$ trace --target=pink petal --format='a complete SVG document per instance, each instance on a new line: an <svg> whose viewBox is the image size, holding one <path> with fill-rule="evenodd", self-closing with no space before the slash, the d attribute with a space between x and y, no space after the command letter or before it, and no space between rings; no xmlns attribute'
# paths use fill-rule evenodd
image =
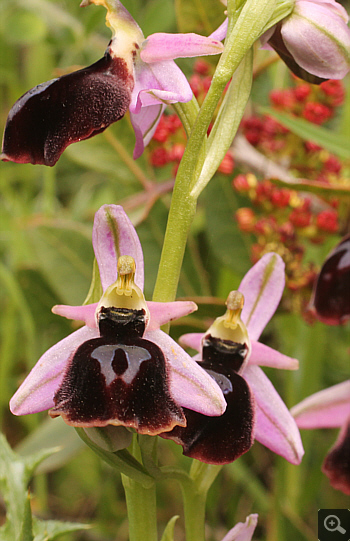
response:
<svg viewBox="0 0 350 541"><path fill-rule="evenodd" d="M150 63L179 58L194 57L199 56L220 54L224 48L220 41L192 33L180 34L155 33L149 36L144 43L140 54L141 58L144 62Z"/></svg>
<svg viewBox="0 0 350 541"><path fill-rule="evenodd" d="M211 38L218 41L222 41L226 37L228 25L228 19L226 18L222 24L209 36Z"/></svg>
<svg viewBox="0 0 350 541"><path fill-rule="evenodd" d="M284 263L281 257L277 254L271 252L263 256L248 272L243 279L239 287L239 291L243 294L245 299L244 306L242 313L242 318L248 329L251 340L257 340L266 325L274 313L280 301L283 292L285 280L284 271Z"/></svg>
<svg viewBox="0 0 350 541"><path fill-rule="evenodd" d="M97 326L95 314L98 303L86 305L80 306L56 305L52 308L52 312L57 315L64 317L71 320L80 321L84 322L87 326L93 328L97 328Z"/></svg>
<svg viewBox="0 0 350 541"><path fill-rule="evenodd" d="M131 113L139 113L142 107L154 105L159 105L160 102L164 104L190 101L193 94L187 79L172 59L167 61L159 62L148 64L141 62L136 63L135 68L135 85L133 90L129 109Z"/></svg>
<svg viewBox="0 0 350 541"><path fill-rule="evenodd" d="M257 408L256 412L257 418L256 417L255 439L293 464L299 464L304 453L299 431L295 421L284 403L270 381L261 369L256 366L249 366L244 370L243 375L249 384L255 396Z"/></svg>
<svg viewBox="0 0 350 541"><path fill-rule="evenodd" d="M169 363L169 368L170 388L173 399L180 405L208 416L219 416L225 411L226 403L223 395L219 387L211 376L204 370L171 338L166 334L159 330L149 331L147 330L144 337L154 342L159 345Z"/></svg>
<svg viewBox="0 0 350 541"><path fill-rule="evenodd" d="M137 234L135 229L127 215L121 206L113 205L104 205L96 212L95 217L92 237L94 250L99 268L101 281L103 290L116 281L117 275L117 260L122 255L128 255L134 258L136 265L135 283L142 289L144 284L144 269L142 248Z"/></svg>
<svg viewBox="0 0 350 541"><path fill-rule="evenodd" d="M46 410L54 406L53 398L55 393L62 381L65 369L68 361L71 355L77 348L82 343L87 340L98 336L97 330L91 329L86 326L84 326L59 342L45 352L36 364L10 401L10 409L13 414L18 415L23 415L31 413L35 413Z"/></svg>
<svg viewBox="0 0 350 541"><path fill-rule="evenodd" d="M304 0L297 2L292 15L284 20L281 29L282 37L286 47L297 63L308 72L319 77L342 79L350 69L350 31L343 17L337 14L334 9L330 9L326 3L318 4Z"/></svg>
<svg viewBox="0 0 350 541"><path fill-rule="evenodd" d="M132 113L130 110L130 118L135 134L136 139L133 157L135 160L141 156L145 148L152 138L166 106L161 104L158 101L158 104L146 107L142 107L138 113Z"/></svg>
<svg viewBox="0 0 350 541"><path fill-rule="evenodd" d="M308 397L291 409L291 413L295 419L299 428L308 429L340 427L345 423L350 414L350 380L343 382L318 392Z"/></svg>
<svg viewBox="0 0 350 541"><path fill-rule="evenodd" d="M258 519L258 514L250 514L246 519L245 523L237 523L234 528L230 530L226 536L224 537L222 541L251 541L255 529L257 525Z"/></svg>
<svg viewBox="0 0 350 541"><path fill-rule="evenodd" d="M299 367L299 362L297 359L291 358L282 354L275 350L261 343L256 341L252 341L252 351L249 359L248 364L253 365L267 366L280 369L293 370L297 370Z"/></svg>
<svg viewBox="0 0 350 541"><path fill-rule="evenodd" d="M148 307L150 311L150 322L148 326L148 330L154 330L167 323L174 320L187 315L197 310L198 308L194 302L190 301L175 301L173 302L147 302Z"/></svg>
<svg viewBox="0 0 350 541"><path fill-rule="evenodd" d="M200 352L201 350L201 341L205 333L188 333L186 334L181 336L179 340L179 341L182 346L186 346L191 348Z"/></svg>
<svg viewBox="0 0 350 541"><path fill-rule="evenodd" d="M334 14L336 14L343 18L345 22L348 22L349 18L347 13L344 7L340 4L334 0L297 0L298 4L300 2L310 2L314 4L320 4L334 12Z"/></svg>

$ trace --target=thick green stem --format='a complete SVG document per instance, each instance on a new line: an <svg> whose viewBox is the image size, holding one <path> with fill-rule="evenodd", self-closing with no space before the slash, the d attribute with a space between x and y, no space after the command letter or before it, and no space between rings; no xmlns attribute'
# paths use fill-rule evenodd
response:
<svg viewBox="0 0 350 541"><path fill-rule="evenodd" d="M129 541L157 541L158 537L157 530L156 499L156 494L155 483L150 487L146 488L137 482L122 474L122 480L125 492L128 513L129 529Z"/></svg>
<svg viewBox="0 0 350 541"><path fill-rule="evenodd" d="M122 481L125 492L128 515L129 529L129 541L157 541L158 537L157 530L157 516L156 493L156 487L155 482L146 486L141 484L122 473ZM142 453L135 434L134 436L131 452L136 460L142 461ZM156 447L149 442L149 438L145 437L144 446L148 452L153 454L156 461ZM143 437L139 434L139 440ZM142 440L139 444L142 445Z"/></svg>
<svg viewBox="0 0 350 541"><path fill-rule="evenodd" d="M205 519L206 493L202 493L193 488L186 487L188 488L186 490L182 489L184 510L186 541L205 541Z"/></svg>

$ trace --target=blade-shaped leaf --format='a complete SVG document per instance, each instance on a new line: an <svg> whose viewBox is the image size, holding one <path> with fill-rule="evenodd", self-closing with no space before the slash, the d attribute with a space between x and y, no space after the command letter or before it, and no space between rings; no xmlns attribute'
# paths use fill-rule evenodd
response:
<svg viewBox="0 0 350 541"><path fill-rule="evenodd" d="M301 118L296 118L284 113L278 112L271 108L263 107L258 107L259 111L264 114L271 116L291 131L300 137L306 140L310 140L342 158L346 159L350 159L350 142L349 138L344 137L318 125L313 124Z"/></svg>

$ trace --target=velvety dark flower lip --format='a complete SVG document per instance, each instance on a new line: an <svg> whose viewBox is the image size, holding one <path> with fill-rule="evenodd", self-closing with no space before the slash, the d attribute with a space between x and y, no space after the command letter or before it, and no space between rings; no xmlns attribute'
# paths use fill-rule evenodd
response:
<svg viewBox="0 0 350 541"><path fill-rule="evenodd" d="M140 433L155 435L164 430L170 430L177 425L185 425L186 421L181 407L176 404L170 395L167 362L161 349L157 344L143 338L146 325L146 309L140 309L101 307L98 316L100 337L88 340L79 346L68 363L63 380L54 397L55 406L48 413L53 417L61 415L67 424L85 427L103 427L111 425L133 428ZM120 302L124 300L120 294Z"/></svg>
<svg viewBox="0 0 350 541"><path fill-rule="evenodd" d="M350 318L350 234L347 234L328 256L323 264L315 284L310 302L310 309L320 321L329 325L338 325L345 324Z"/></svg>
<svg viewBox="0 0 350 541"><path fill-rule="evenodd" d="M192 93L188 80L174 62L174 58L216 54L222 52L223 46L219 41L195 34L154 34L145 39L140 28L119 0L86 0L82 5L94 3L107 8L107 25L112 29L113 35L103 58L88 67L41 84L25 93L10 110L4 133L1 160L53 166L68 145L91 137L104 131L108 126L122 118L129 108L136 139L134 158L139 157L152 137L165 106L170 103L191 101Z"/></svg>
<svg viewBox="0 0 350 541"><path fill-rule="evenodd" d="M162 421L166 422L169 430L174 420L181 423L183 418L178 409L185 407L209 415L221 415L225 409L226 404L219 386L170 336L160 330L160 326L172 320L190 313L197 308L192 301L178 301L166 303L145 301L143 294L144 273L142 248L136 231L122 207L114 205L104 205L96 212L93 230L93 246L99 269L103 294L99 303L80 306L56 306L53 310L56 314L78 321L83 321L85 325L56 344L44 353L10 401L10 410L16 415L24 415L51 409L53 415L60 413L71 424L82 426L91 426L90 421L98 427L113 423L133 427L143 432L153 434L160 429L160 424L147 419L147 406L141 398L136 420L130 416L131 406L121 410L115 402L118 387L122 396L133 404L138 396L145 374L156 379L159 371L164 376L156 394L159 404L167 403ZM85 406L77 413L77 397L84 398L71 382L80 374L85 386L85 402L92 392L89 383L94 373L98 374L93 389L95 398L92 410ZM107 408L104 414L98 407L99 402L106 404L106 395L115 405ZM128 321L128 312L144 310L142 317ZM124 319L126 326L131 325L131 344L120 323ZM130 385L130 373L136 376L138 367L141 371L134 384ZM87 369L78 371L79 364L85 365L88 360L92 361ZM128 259L132 260L136 268L131 271Z"/></svg>
<svg viewBox="0 0 350 541"><path fill-rule="evenodd" d="M91 66L39 85L26 93L17 101L11 110L6 124L1 158L5 161L13 161L20 163L42 164L53 167L68 145L91 137L103 131L110 125L123 117L129 106L134 82L123 59L113 57L108 49L104 57Z"/></svg>
<svg viewBox="0 0 350 541"><path fill-rule="evenodd" d="M294 369L298 368L298 362L258 342L259 336L278 306L284 287L284 263L278 254L270 253L265 255L244 277L239 289L245 300L241 318L237 317L240 310L228 305L228 310L224 317L218 319L206 333L193 333L181 337L181 343L202 352L193 358L217 381L227 402L227 409L221 417L210 418L185 410L187 428L175 427L173 431L161 436L183 445L185 454L209 463L222 464L233 460L248 450L255 439L292 463L299 464L304 453L298 428L291 414L273 386L258 365L263 365L277 368Z"/></svg>
<svg viewBox="0 0 350 541"><path fill-rule="evenodd" d="M329 477L331 485L336 489L350 495L350 380L348 380L318 392L306 398L291 409L291 413L294 417L299 428L304 429L333 428L341 427L337 441L327 454L322 467L322 471Z"/></svg>

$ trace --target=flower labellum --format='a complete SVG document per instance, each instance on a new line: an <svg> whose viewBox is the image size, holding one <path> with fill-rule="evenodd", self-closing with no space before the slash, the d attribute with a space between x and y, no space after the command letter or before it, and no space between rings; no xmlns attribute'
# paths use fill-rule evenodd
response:
<svg viewBox="0 0 350 541"><path fill-rule="evenodd" d="M177 427L172 431L161 436L170 438L183 445L184 453L209 463L222 464L233 460L249 449L254 438L292 463L299 464L304 453L298 428L290 412L267 377L258 365L294 370L298 368L298 362L259 342L259 336L277 308L284 289L284 263L280 256L272 252L263 256L249 271L242 280L238 292L232 292L228 297L226 315L217 319L206 333L192 333L182 336L180 340L182 344L202 352L194 358L220 386L227 404L228 413L209 419L206 414L199 416L186 411L187 427Z"/></svg>
<svg viewBox="0 0 350 541"><path fill-rule="evenodd" d="M118 281L107 289L99 304L97 314L100 337L88 340L79 346L69 362L61 385L54 397L55 407L50 409L49 413L53 418L60 414L68 424L75 426L93 426L120 425L136 429L140 433L155 435L161 430L170 430L177 424L184 426L186 422L181 409L172 399L168 387L168 379L165 358L160 348L154 343L142 338L146 325L147 306L142 293L134 283L135 264L132 257L121 256L118 261Z"/></svg>
<svg viewBox="0 0 350 541"><path fill-rule="evenodd" d="M347 25L348 17L345 9L336 0L296 0L294 8L291 14L266 32L261 39L262 44L267 48L273 48L295 75L311 83L318 84L327 79L343 79L350 69L350 31Z"/></svg>
<svg viewBox="0 0 350 541"><path fill-rule="evenodd" d="M315 284L310 303L310 308L319 320L329 325L340 325L346 323L350 318L350 235L346 235L342 240L329 255L323 264Z"/></svg>
<svg viewBox="0 0 350 541"><path fill-rule="evenodd" d="M219 41L194 34L154 34L145 39L140 28L119 0L83 0L82 7L91 4L103 5L107 10L106 22L114 34L102 59L88 67L41 84L25 93L14 105L9 114L5 128L1 160L53 166L68 145L91 137L104 131L108 126L122 118L129 108L136 137L134 159L141 155L145 146L152 137L166 104L191 101L192 91L186 78L174 62L174 58L217 54L223 51L223 46Z"/></svg>
<svg viewBox="0 0 350 541"><path fill-rule="evenodd" d="M39 85L26 93L15 103L8 116L3 140L2 159L22 163L42 164L53 167L67 146L72 143L86 139L104 131L109 125L121 119L129 107L134 81L124 59L116 57L110 44L103 58L91 66Z"/></svg>
<svg viewBox="0 0 350 541"><path fill-rule="evenodd" d="M168 438L182 445L184 454L204 462L214 464L221 464L230 463L249 450L253 442L254 418L254 398L247 383L240 374L247 362L250 351L250 342L246 328L240 317L244 302L243 295L236 291L232 291L227 300L227 311L225 315L217 319L208 330L202 341L202 359L197 363L211 375L221 388L227 403L226 411L222 416L210 418L189 410L185 410L187 424L185 428L178 426L171 431L161 436Z"/></svg>
<svg viewBox="0 0 350 541"><path fill-rule="evenodd" d="M340 427L341 429L337 440L326 456L322 466L322 470L328 477L332 486L336 489L350 495L350 379L331 387L320 391L306 398L291 409L291 413L294 417L299 427L303 429L331 428Z"/></svg>
<svg viewBox="0 0 350 541"><path fill-rule="evenodd" d="M328 477L333 488L341 491L350 496L350 416L348 421L341 429L338 439L327 455L323 463L322 468L323 473Z"/></svg>
<svg viewBox="0 0 350 541"><path fill-rule="evenodd" d="M197 307L192 301L146 302L143 293L144 274L142 249L137 233L121 206L103 205L96 214L93 229L93 244L99 272L103 293L100 301L80 306L55 306L54 313L86 324L45 352L10 401L10 410L17 416L48 410L52 418L60 415L70 425L83 427L88 431L93 427L93 433L87 435L94 441L103 441L103 447L119 449L129 440L125 430L132 428L139 432L152 435L172 429L176 425L186 425L182 408L189 408L209 416L223 414L226 405L222 392L214 380L168 335L160 330L160 326L194 311ZM109 434L101 434L101 429L110 425Z"/></svg>

